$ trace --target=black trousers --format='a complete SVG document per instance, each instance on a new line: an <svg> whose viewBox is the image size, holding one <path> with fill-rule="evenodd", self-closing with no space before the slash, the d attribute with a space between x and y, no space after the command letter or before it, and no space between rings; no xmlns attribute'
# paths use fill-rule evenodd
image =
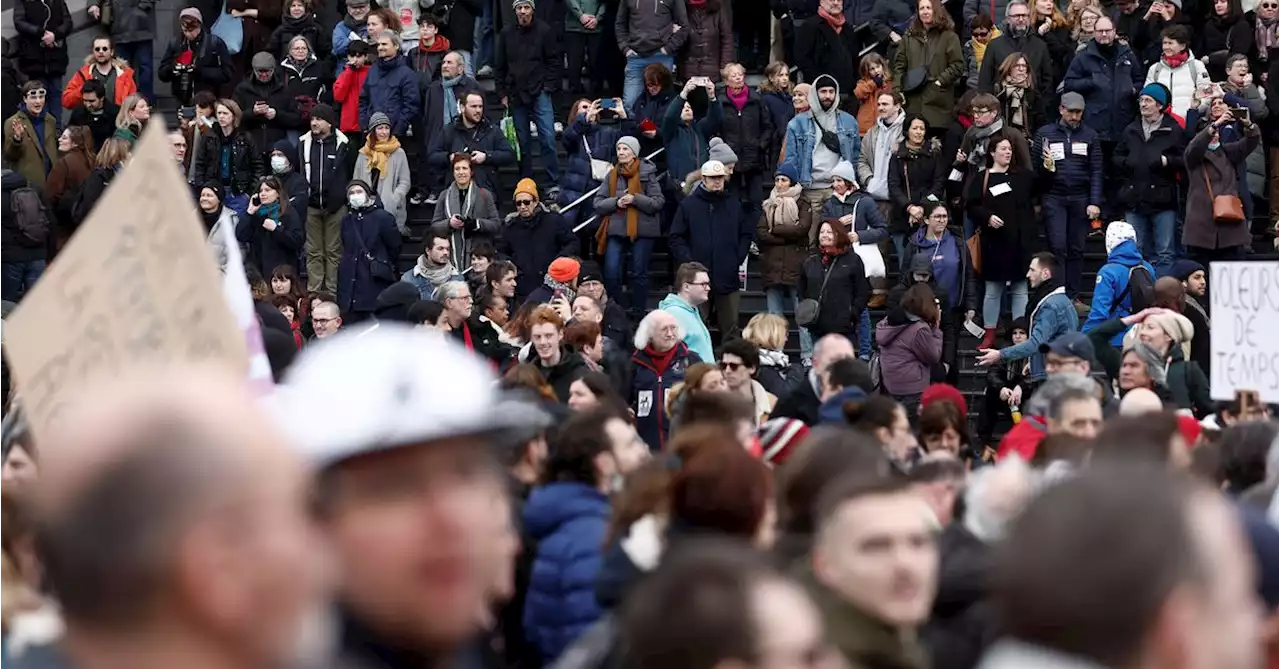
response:
<svg viewBox="0 0 1280 669"><path fill-rule="evenodd" d="M1011 412L1009 404L999 398L1001 388L988 386L985 390L978 421L977 436L980 445L985 445L991 442L997 421L1003 416L1012 420Z"/></svg>
<svg viewBox="0 0 1280 669"><path fill-rule="evenodd" d="M597 53L600 47L602 33L590 33L566 31L563 34L567 63L567 71L568 89L571 93L578 94L587 93L594 96L598 87L594 85L598 79L594 71L597 66ZM587 78L592 84L589 88L584 88L582 75L584 63L587 67Z"/></svg>

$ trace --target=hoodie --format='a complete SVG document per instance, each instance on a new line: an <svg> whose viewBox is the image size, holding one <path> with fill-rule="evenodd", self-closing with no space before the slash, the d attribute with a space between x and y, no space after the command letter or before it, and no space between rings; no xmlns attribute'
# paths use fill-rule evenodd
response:
<svg viewBox="0 0 1280 669"><path fill-rule="evenodd" d="M924 322L914 315L897 308L876 326L875 337L880 353L880 363L883 390L894 396L919 395L930 384L930 369L942 359L943 338L941 329Z"/></svg>
<svg viewBox="0 0 1280 669"><path fill-rule="evenodd" d="M868 397L861 388L854 386L841 389L834 397L822 403L819 409L819 424L828 424L843 425L847 423L843 410L845 402L853 400L864 400Z"/></svg>
<svg viewBox="0 0 1280 669"><path fill-rule="evenodd" d="M857 121L855 117L839 109L838 102L829 110L823 110L818 97L818 88L825 85L835 86L837 102L840 91L838 83L829 75L821 75L814 80L809 92L810 111L798 115L788 123L784 144L785 161L796 167L800 183L807 188L825 188L830 186L831 177L836 165L842 160L856 165L859 158L861 143ZM834 141L824 142L823 135L828 133L835 134ZM828 144L838 145L839 153L834 152Z"/></svg>
<svg viewBox="0 0 1280 669"><path fill-rule="evenodd" d="M674 293L670 293L659 302L659 308L673 315L685 333L683 340L690 350L698 355L702 361L711 362L716 359L714 353L708 328L703 321L698 310L678 295Z"/></svg>
<svg viewBox="0 0 1280 669"><path fill-rule="evenodd" d="M1108 260L1098 272L1089 314L1082 328L1086 333L1096 328L1107 320L1126 317L1132 313L1131 299L1127 292L1131 270L1138 266L1144 267L1153 279L1156 275L1152 266L1144 260L1133 239L1126 239L1115 246L1108 255ZM1127 327L1111 339L1111 345L1119 347L1128 329Z"/></svg>

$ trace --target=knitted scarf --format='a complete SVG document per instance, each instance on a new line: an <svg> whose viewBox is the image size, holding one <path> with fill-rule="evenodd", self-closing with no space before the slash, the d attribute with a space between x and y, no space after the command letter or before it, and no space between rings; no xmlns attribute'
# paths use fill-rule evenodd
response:
<svg viewBox="0 0 1280 669"><path fill-rule="evenodd" d="M561 282L554 279L549 275L544 275L543 284L552 290L553 294L557 291L563 293L567 301L571 304L576 298L576 290L567 284Z"/></svg>
<svg viewBox="0 0 1280 669"><path fill-rule="evenodd" d="M1026 129L1028 124L1027 117L1027 111L1024 99L1026 88L1015 84L1005 83L1003 86L1003 92L1004 96L1009 102L1009 121L1011 125L1020 128Z"/></svg>
<svg viewBox="0 0 1280 669"><path fill-rule="evenodd" d="M1170 56L1162 56L1161 59L1164 64L1171 69L1176 69L1186 63L1190 56L1190 51L1184 51Z"/></svg>
<svg viewBox="0 0 1280 669"><path fill-rule="evenodd" d="M733 105L737 111L741 111L745 105L749 97L749 90L745 85L736 91L730 88L726 87L725 92L726 96Z"/></svg>
<svg viewBox="0 0 1280 669"><path fill-rule="evenodd" d="M619 197L618 182L620 177L626 178L626 193L633 195L641 194L642 190L640 175L641 161L634 158L629 165L618 164L609 174L606 178L608 184L610 197ZM625 219L627 236L632 242L638 238L638 225L639 211L634 204L626 209ZM604 254L608 235L608 229L615 212L603 217L597 233L598 252Z"/></svg>
<svg viewBox="0 0 1280 669"><path fill-rule="evenodd" d="M447 218L456 215L462 218L472 217L474 203L473 196L476 187L474 183L467 187L465 197L461 193L459 187L456 182L449 186L445 193L445 213Z"/></svg>
<svg viewBox="0 0 1280 669"><path fill-rule="evenodd" d="M279 201L263 204L258 208L258 213L264 220L274 220L280 223L281 207Z"/></svg>
<svg viewBox="0 0 1280 669"><path fill-rule="evenodd" d="M386 170L390 155L400 148L399 140L394 136L390 136L386 142L378 142L375 135L371 133L368 137L365 145L360 149L360 153L365 156L368 161L370 169L375 170L382 176L386 176Z"/></svg>
<svg viewBox="0 0 1280 669"><path fill-rule="evenodd" d="M779 224L786 225L796 225L799 220L798 204L797 199L802 191L802 185L795 184L786 190L780 192L775 188L771 193L769 198L764 201L762 206L768 225L768 229L771 233L775 226Z"/></svg>
<svg viewBox="0 0 1280 669"><path fill-rule="evenodd" d="M418 257L413 273L417 276L425 278L432 286L437 288L445 283L452 277L458 274L457 270L448 262L438 265L431 263L425 254Z"/></svg>
<svg viewBox="0 0 1280 669"><path fill-rule="evenodd" d="M840 34L845 23L845 15L842 13L836 15L832 15L823 8L819 7L818 12L819 16L823 18L836 34Z"/></svg>
<svg viewBox="0 0 1280 669"><path fill-rule="evenodd" d="M972 148L968 156L968 163L980 169L985 169L988 139L1003 128L1003 119L997 118L994 122L985 127L971 126L965 134L973 139Z"/></svg>
<svg viewBox="0 0 1280 669"><path fill-rule="evenodd" d="M442 78L441 81L443 92L443 98L444 107L442 117L442 127L447 127L455 121L459 113L458 102L454 90L457 85L463 81L463 76L460 75L452 78Z"/></svg>
<svg viewBox="0 0 1280 669"><path fill-rule="evenodd" d="M1275 30L1277 21L1280 17L1267 20L1257 15L1255 23L1255 48L1262 54L1268 53L1268 50L1277 46L1277 43Z"/></svg>

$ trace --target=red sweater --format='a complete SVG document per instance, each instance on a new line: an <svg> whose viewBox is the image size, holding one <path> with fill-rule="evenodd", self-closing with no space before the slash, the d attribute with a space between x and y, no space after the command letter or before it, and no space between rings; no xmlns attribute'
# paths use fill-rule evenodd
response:
<svg viewBox="0 0 1280 669"><path fill-rule="evenodd" d="M339 125L339 130L345 134L355 132L357 137L363 134L359 119L359 100L362 89L369 70L369 66L356 69L349 66L344 68L342 72L335 81L333 92L335 101L341 106Z"/></svg>

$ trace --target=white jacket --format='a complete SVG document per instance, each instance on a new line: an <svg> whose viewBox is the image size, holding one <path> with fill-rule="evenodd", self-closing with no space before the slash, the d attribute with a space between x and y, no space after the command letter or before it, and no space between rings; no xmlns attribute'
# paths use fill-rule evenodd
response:
<svg viewBox="0 0 1280 669"><path fill-rule="evenodd" d="M1178 68L1171 68L1161 60L1152 65L1149 69L1145 84L1160 83L1169 88L1172 94L1170 110L1185 118L1198 88L1203 84L1207 84L1211 82L1206 66L1188 49L1188 60Z"/></svg>

